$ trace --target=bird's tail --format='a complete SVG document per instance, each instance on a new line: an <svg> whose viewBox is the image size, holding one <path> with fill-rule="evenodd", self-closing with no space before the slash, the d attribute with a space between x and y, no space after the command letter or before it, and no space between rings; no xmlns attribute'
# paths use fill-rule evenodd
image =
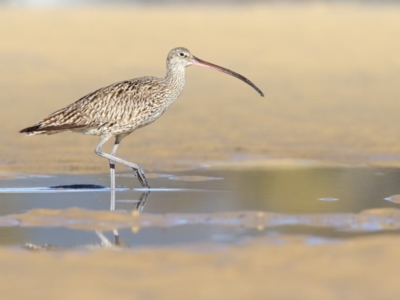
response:
<svg viewBox="0 0 400 300"><path fill-rule="evenodd" d="M34 125L31 126L23 129L18 132L23 133L27 135L27 136L44 134L47 135L55 134L63 131L76 129L79 128L84 127L83 125L79 125L67 123L62 123L58 122L58 123L54 122L55 118L53 115L52 115L42 120Z"/></svg>
<svg viewBox="0 0 400 300"><path fill-rule="evenodd" d="M40 125L33 125L35 126L31 126L23 129L18 132L20 133L24 133L29 136L29 135L33 135L42 134L45 132L39 129Z"/></svg>
<svg viewBox="0 0 400 300"><path fill-rule="evenodd" d="M23 133L27 135L27 136L44 134L49 135L58 133L63 131L76 129L78 128L85 127L85 125L77 124L72 122L68 119L62 119L66 117L64 115L68 107L57 111L33 125L29 127L23 129L18 132Z"/></svg>
<svg viewBox="0 0 400 300"><path fill-rule="evenodd" d="M78 129L86 126L81 125L66 124L56 125L51 126L51 125L46 126L46 124L40 123L39 123L32 126L23 129L18 132L21 133L25 133L27 136L44 134L47 135L55 134L61 132L69 130L70 130Z"/></svg>

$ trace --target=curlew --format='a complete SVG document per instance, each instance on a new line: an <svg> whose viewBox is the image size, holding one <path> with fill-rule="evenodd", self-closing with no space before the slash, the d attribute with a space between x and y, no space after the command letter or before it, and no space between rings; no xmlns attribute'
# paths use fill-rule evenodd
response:
<svg viewBox="0 0 400 300"><path fill-rule="evenodd" d="M119 163L131 168L143 187L150 188L143 170L139 165L122 159L116 156L117 149L122 139L134 131L153 122L163 114L167 109L179 96L183 90L185 83L185 68L191 65L201 66L226 73L235 77L250 85L263 97L262 91L246 78L239 74L227 69L202 60L194 56L185 48L179 47L170 51L167 57L167 70L165 78L148 77L142 77L115 83L97 90L83 97L77 101L51 114L34 125L21 130L20 133L24 133L29 136L43 134L49 135L69 130L83 134L101 136L101 141L95 149L95 153L109 160L111 183L111 190L115 192L115 163ZM111 137L115 138L114 146L110 154L102 152L102 147Z"/></svg>

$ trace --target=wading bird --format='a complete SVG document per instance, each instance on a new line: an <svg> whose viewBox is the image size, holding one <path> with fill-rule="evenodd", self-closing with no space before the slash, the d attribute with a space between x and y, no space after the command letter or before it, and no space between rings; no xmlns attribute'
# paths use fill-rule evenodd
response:
<svg viewBox="0 0 400 300"><path fill-rule="evenodd" d="M115 192L115 163L123 164L131 168L144 188L150 188L142 168L138 165L127 161L115 156L118 147L122 139L137 129L150 124L160 117L179 96L183 90L185 83L185 68L191 65L201 66L229 74L245 82L255 89L260 95L264 96L261 90L245 77L232 71L202 60L192 55L187 48L179 47L170 51L167 57L167 72L165 78L159 78L147 76L115 83L97 90L83 97L77 101L51 114L34 125L21 130L20 133L24 133L29 136L43 134L49 135L69 130L83 134L101 136L101 141L95 149L95 153L109 160L111 180L111 190ZM111 154L104 153L101 147L112 137L116 137Z"/></svg>

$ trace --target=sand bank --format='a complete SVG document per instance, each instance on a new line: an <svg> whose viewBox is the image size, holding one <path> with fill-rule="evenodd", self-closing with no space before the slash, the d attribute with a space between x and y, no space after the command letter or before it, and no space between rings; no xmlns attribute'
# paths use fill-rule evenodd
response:
<svg viewBox="0 0 400 300"><path fill-rule="evenodd" d="M0 249L2 264L0 295L6 299L12 294L14 299L77 299L265 299L397 299L400 291L398 283L400 257L399 253L400 241L395 236L382 236L378 238L364 238L349 240L342 243L325 245L308 245L302 237L289 237L256 242L240 247L234 247L227 251L204 251L208 245L198 245L198 252L174 249L151 249L132 251L100 251L77 253L64 252L18 253Z"/></svg>

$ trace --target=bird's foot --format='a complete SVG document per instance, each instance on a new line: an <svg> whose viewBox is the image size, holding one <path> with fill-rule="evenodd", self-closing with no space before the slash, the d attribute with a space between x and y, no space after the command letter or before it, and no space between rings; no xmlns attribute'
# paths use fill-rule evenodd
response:
<svg viewBox="0 0 400 300"><path fill-rule="evenodd" d="M150 187L148 183L144 172L142 168L140 167L137 169L133 168L133 170L134 176L138 178L139 182L141 183L143 187L150 189Z"/></svg>

